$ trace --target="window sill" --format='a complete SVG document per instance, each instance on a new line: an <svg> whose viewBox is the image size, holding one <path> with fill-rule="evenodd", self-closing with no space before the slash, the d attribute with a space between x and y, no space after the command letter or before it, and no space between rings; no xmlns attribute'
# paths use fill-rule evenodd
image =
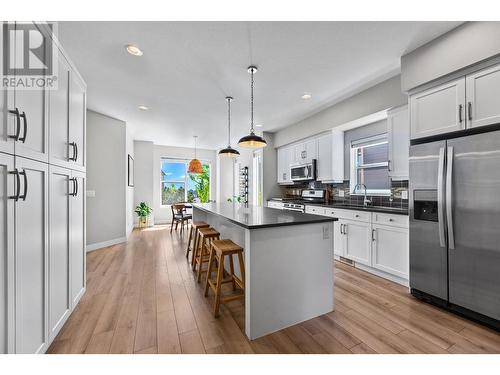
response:
<svg viewBox="0 0 500 375"><path fill-rule="evenodd" d="M375 193L368 191L367 190L366 196L387 196L387 197L391 196L391 193ZM366 194L362 193L350 193L350 196L360 196L362 197Z"/></svg>

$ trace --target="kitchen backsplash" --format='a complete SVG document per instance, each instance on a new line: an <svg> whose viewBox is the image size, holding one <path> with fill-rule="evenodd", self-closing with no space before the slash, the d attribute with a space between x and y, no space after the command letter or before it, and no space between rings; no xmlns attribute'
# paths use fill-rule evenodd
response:
<svg viewBox="0 0 500 375"><path fill-rule="evenodd" d="M299 198L301 193L302 189L312 188L319 189L326 189L328 193L327 196L330 203L338 203L363 206L364 195L351 195L349 181L347 180L342 183L328 184L324 184L320 182L312 182L307 184L303 184L290 186L281 186L283 197L295 197ZM408 180L403 180L399 181L391 181L391 196L366 195L372 202L372 206L393 207L404 209L408 209L408 199L402 199L403 192L408 193Z"/></svg>

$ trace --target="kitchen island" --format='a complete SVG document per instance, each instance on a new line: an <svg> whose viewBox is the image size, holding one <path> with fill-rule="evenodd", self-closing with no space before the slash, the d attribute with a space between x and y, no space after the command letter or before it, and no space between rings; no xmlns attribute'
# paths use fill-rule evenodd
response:
<svg viewBox="0 0 500 375"><path fill-rule="evenodd" d="M193 204L193 220L206 222L220 232L222 238L230 239L244 249L245 273L245 332L249 339L254 339L334 310L333 269L333 222L337 219L291 211L283 211L265 207L260 207L229 203Z"/></svg>

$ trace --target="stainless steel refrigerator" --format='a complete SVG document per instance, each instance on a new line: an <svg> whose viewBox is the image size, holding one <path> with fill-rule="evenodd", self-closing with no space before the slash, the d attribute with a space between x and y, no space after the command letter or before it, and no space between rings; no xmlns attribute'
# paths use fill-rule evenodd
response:
<svg viewBox="0 0 500 375"><path fill-rule="evenodd" d="M500 320L500 130L410 146L410 287L413 295L481 321L498 329Z"/></svg>

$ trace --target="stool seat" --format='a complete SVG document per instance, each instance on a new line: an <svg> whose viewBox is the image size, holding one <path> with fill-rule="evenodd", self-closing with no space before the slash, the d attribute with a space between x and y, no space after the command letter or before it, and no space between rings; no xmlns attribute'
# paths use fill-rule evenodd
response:
<svg viewBox="0 0 500 375"><path fill-rule="evenodd" d="M197 230L200 228L210 227L208 226L210 225L202 221L197 221L195 222L191 222L191 228L189 232L189 236L187 245L186 254L186 258L189 258L189 253L192 249L194 255L194 250L196 247L198 239L198 235ZM192 265L193 263L193 258L191 261Z"/></svg>
<svg viewBox="0 0 500 375"><path fill-rule="evenodd" d="M220 304L244 298L245 284L245 272L243 258L243 248L228 239L222 240L213 240L211 243L210 253L208 263L207 277L204 294L207 297L209 288L213 290L215 294L214 316L218 318L219 312ZM233 294L222 296L221 291L221 286L226 283L232 283L233 290ZM235 254L238 258L241 278L237 277L234 271L233 255ZM227 255L229 259L229 265L230 269L229 276L224 279L224 259ZM215 280L210 279L214 266L217 261L217 275Z"/></svg>
<svg viewBox="0 0 500 375"><path fill-rule="evenodd" d="M206 227L204 228L200 228L199 231L201 237L208 238L213 237L220 236L220 234L218 231L211 227L206 228Z"/></svg>
<svg viewBox="0 0 500 375"><path fill-rule="evenodd" d="M238 253L243 251L243 248L236 244L232 241L228 239L225 239L221 240L213 240L212 244L215 250L218 255L222 254L226 255L230 255Z"/></svg>

